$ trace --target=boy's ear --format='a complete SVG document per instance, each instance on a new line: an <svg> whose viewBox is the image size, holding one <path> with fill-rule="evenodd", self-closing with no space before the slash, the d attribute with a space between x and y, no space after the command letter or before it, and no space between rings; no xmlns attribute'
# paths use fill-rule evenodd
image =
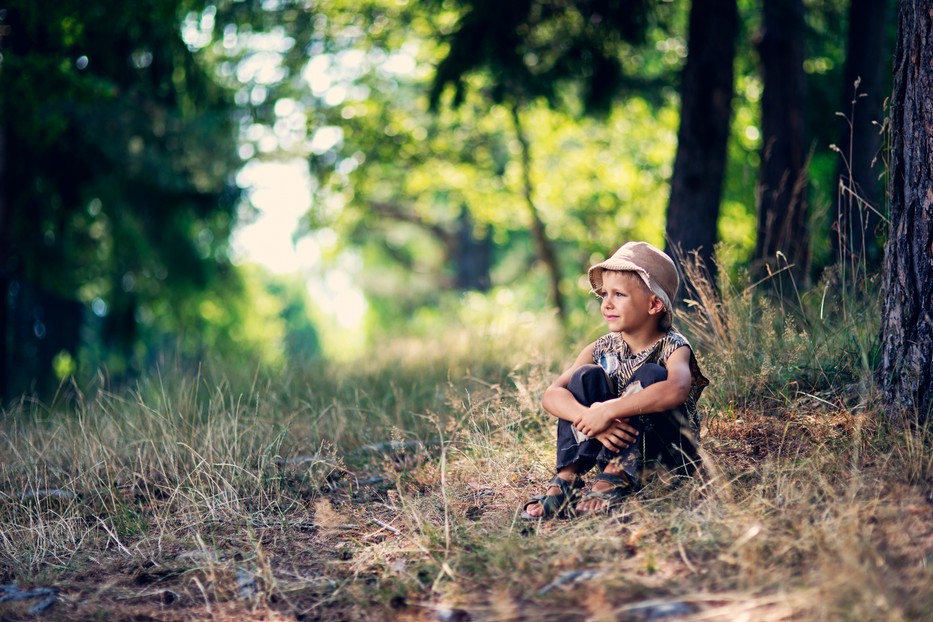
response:
<svg viewBox="0 0 933 622"><path fill-rule="evenodd" d="M662 313L666 310L664 304L657 295L652 294L650 298L649 307L649 314L653 315Z"/></svg>

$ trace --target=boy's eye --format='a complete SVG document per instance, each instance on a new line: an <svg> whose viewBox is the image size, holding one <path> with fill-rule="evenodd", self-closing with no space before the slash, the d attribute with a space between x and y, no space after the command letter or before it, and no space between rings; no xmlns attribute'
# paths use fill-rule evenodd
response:
<svg viewBox="0 0 933 622"><path fill-rule="evenodd" d="M592 292L598 300L602 300L605 296L606 294L604 290L597 290Z"/></svg>

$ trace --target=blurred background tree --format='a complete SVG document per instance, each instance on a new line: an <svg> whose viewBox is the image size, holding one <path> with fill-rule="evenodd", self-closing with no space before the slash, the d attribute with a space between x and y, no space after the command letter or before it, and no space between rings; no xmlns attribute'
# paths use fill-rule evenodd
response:
<svg viewBox="0 0 933 622"><path fill-rule="evenodd" d="M691 3L687 41L690 52L683 67L680 88L680 126L666 218L668 253L686 256L695 253L714 277L716 268L713 253L718 237L717 233L727 159L727 147L731 127L734 86L734 69L739 20L738 6L735 0L695 0ZM690 296L685 287L680 296Z"/></svg>
<svg viewBox="0 0 933 622"><path fill-rule="evenodd" d="M875 169L863 161L879 149L880 99L891 79L885 60L893 32L860 0L695 0L689 4L647 0L551 1L415 0L149 0L139 3L13 3L2 11L0 82L0 277L7 298L0 308L0 388L6 399L30 391L46 392L72 373L88 375L103 365L114 377L131 376L169 356L193 363L208 355L245 358L263 364L293 364L319 356L337 356L404 333L426 335L496 313L514 313L530 322L592 331L583 273L591 261L633 237L698 251L708 261L717 242L721 266L729 272L787 257L804 278L814 277L846 253L877 263L876 227L857 241L849 232L855 216L883 213ZM283 209L301 211L284 244L307 258L290 276L274 274L241 248L242 231ZM859 188L870 210L844 203L834 142L846 155L847 188ZM305 171L301 186L288 186L267 176L277 162ZM851 121L851 149L840 140L837 111ZM857 106L852 109L854 75L862 78ZM855 54L861 39L878 53Z"/></svg>
<svg viewBox="0 0 933 622"><path fill-rule="evenodd" d="M96 3L59 2L51 6L21 2L6 10L3 65L4 207L0 237L3 241L2 271L10 293L13 339L3 340L16 364L7 372L15 386L47 373L59 352L75 357L82 327L93 327L100 352L116 374L132 362L147 329L174 331L186 326L195 333L199 324L197 305L210 283L230 280L225 251L236 194L229 175L235 154L230 131L232 102L193 60L178 36L178 2ZM86 324L82 315L87 306L98 320Z"/></svg>
<svg viewBox="0 0 933 622"><path fill-rule="evenodd" d="M213 348L248 349L252 345L242 331L246 316L255 311L241 299L245 285L229 263L228 248L239 192L233 177L238 167L233 94L218 84L181 38L179 24L191 2L151 0L137 3L18 2L4 10L1 122L3 157L0 275L7 295L0 347L2 395L34 390L44 393L59 382L52 372L104 365L117 378L154 362L153 355L175 348L192 359Z"/></svg>

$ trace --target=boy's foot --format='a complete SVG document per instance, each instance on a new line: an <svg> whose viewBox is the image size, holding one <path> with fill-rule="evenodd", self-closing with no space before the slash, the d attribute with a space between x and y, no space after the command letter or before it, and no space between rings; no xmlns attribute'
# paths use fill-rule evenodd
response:
<svg viewBox="0 0 933 622"><path fill-rule="evenodd" d="M576 507L577 514L589 514L607 512L620 505L629 496L638 490L638 485L629 475L622 470L615 472L608 469L597 476L591 489Z"/></svg>
<svg viewBox="0 0 933 622"><path fill-rule="evenodd" d="M530 519L550 518L563 515L573 511L574 505L579 496L579 490L582 486L582 481L574 476L573 480L568 480L558 475L551 480L550 485L545 494L533 497L525 504L521 515L522 519Z"/></svg>

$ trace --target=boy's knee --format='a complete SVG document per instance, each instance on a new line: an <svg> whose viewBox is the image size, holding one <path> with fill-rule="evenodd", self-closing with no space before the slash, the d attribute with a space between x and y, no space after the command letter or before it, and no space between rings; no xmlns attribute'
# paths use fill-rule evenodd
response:
<svg viewBox="0 0 933 622"><path fill-rule="evenodd" d="M605 393L610 390L610 382L606 373L599 365L593 364L586 364L575 370L568 386L579 401L601 401L606 398Z"/></svg>
<svg viewBox="0 0 933 622"><path fill-rule="evenodd" d="M595 402L600 402L615 397L612 390L612 385L606 373L600 366L593 364L586 364L575 370L567 387L576 400L582 404L588 406Z"/></svg>
<svg viewBox="0 0 933 622"><path fill-rule="evenodd" d="M599 365L593 364L585 364L576 369L573 373L571 380L574 380L580 383L588 383L596 381L602 381L606 375L604 370Z"/></svg>
<svg viewBox="0 0 933 622"><path fill-rule="evenodd" d="M643 388L655 383L663 381L667 379L667 370L659 365L650 363L644 365L635 372L631 378L630 383L639 382Z"/></svg>

